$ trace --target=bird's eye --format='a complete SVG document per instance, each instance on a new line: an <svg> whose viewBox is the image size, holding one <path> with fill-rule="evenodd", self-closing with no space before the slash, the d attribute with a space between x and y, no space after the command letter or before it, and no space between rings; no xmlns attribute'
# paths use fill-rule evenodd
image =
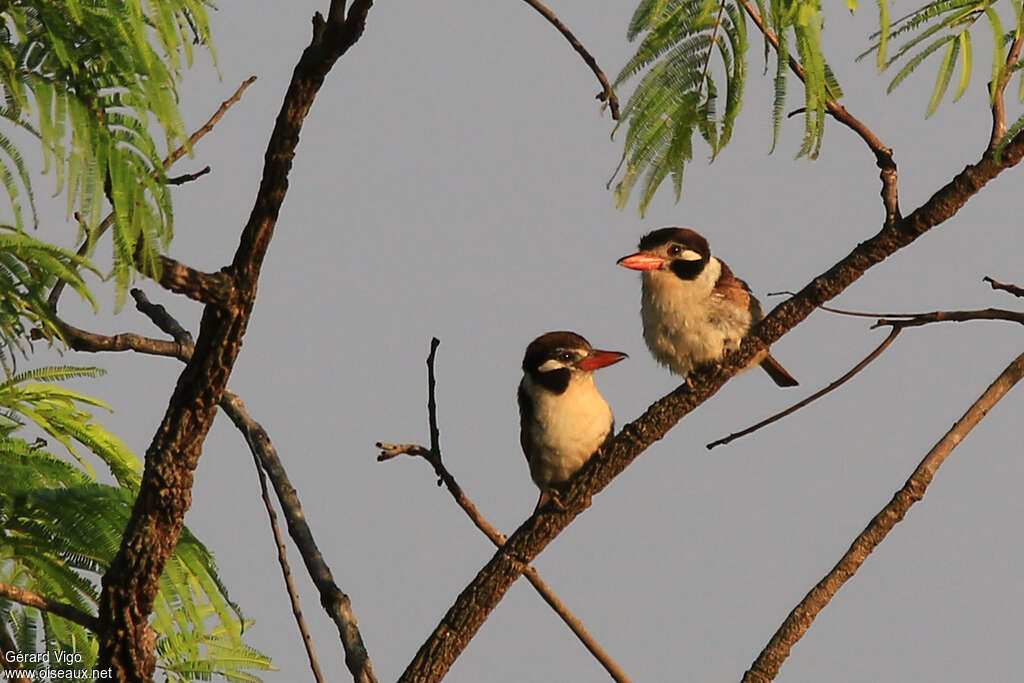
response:
<svg viewBox="0 0 1024 683"><path fill-rule="evenodd" d="M558 357L561 361L568 362L573 362L574 358L573 354L569 352L561 352Z"/></svg>
<svg viewBox="0 0 1024 683"><path fill-rule="evenodd" d="M678 257L682 252L682 247L678 245L671 245L668 250L668 255L672 257Z"/></svg>

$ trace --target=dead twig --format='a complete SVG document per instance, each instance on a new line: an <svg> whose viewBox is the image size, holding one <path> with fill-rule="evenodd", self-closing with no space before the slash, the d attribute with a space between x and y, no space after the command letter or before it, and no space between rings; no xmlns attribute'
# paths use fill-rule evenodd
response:
<svg viewBox="0 0 1024 683"><path fill-rule="evenodd" d="M592 56L564 23L548 8L537 0L524 0L531 6L561 33L592 71L599 81L603 89L597 96L598 100L607 102L613 119L619 120L620 116L618 99L613 90L609 81Z"/></svg>
<svg viewBox="0 0 1024 683"><path fill-rule="evenodd" d="M881 355L895 340L902 328L894 327L887 338L867 356L849 371L826 387L800 401L788 408L754 425L707 444L706 448L710 450L720 445L724 445L756 431L777 421L795 412L841 386Z"/></svg>
<svg viewBox="0 0 1024 683"><path fill-rule="evenodd" d="M503 546L507 539L479 511L443 463L439 443L439 432L437 424L435 390L436 383L434 366L436 351L440 342L436 337L431 340L430 350L426 361L428 370L428 421L431 444L429 448L415 444L394 444L378 442L374 445L382 451L377 457L379 463L403 454L422 458L431 464L438 479L438 485L444 484L455 501L464 511L476 527L486 535L497 548ZM554 593L533 567L528 565L523 573L540 595L606 670L617 683L626 683L630 680L625 673L586 629L584 625Z"/></svg>
<svg viewBox="0 0 1024 683"><path fill-rule="evenodd" d="M321 683L325 680L316 655L314 644L302 611L300 599L294 583L289 563L287 557L287 549L277 521L277 516L270 498L267 485L267 478L259 457L256 444L249 441L249 433L245 432L245 437L249 445L254 461L260 485L262 499L268 515L270 527L275 541L278 559L294 616L313 675L317 683Z"/></svg>
<svg viewBox="0 0 1024 683"><path fill-rule="evenodd" d="M992 289L1005 291L1017 297L1024 297L1024 288L1011 284L1007 284L999 282L988 276L983 277L983 282L989 283Z"/></svg>
<svg viewBox="0 0 1024 683"><path fill-rule="evenodd" d="M790 613L743 677L744 683L767 683L775 678L793 646L807 631L820 611L825 607L839 590L856 572L870 554L905 516L912 505L922 499L937 470L952 451L1008 391L1024 377L1024 353L1012 361L986 390L927 454L902 487L853 542L848 550L833 568L804 598Z"/></svg>
<svg viewBox="0 0 1024 683"><path fill-rule="evenodd" d="M211 167L208 165L202 169L193 173L188 173L177 176L165 178L164 182L169 185L180 185L194 181L211 172Z"/></svg>

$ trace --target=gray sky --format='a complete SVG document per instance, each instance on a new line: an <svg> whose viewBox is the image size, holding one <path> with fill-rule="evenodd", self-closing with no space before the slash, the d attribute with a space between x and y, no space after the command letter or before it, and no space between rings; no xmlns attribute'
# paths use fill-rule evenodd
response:
<svg viewBox="0 0 1024 683"><path fill-rule="evenodd" d="M378 3L362 40L333 70L307 121L249 331L230 383L274 441L304 504L313 532L353 606L380 680L395 679L461 590L494 552L419 460L375 461L375 440L427 442L424 360L432 334L442 339L437 362L441 441L447 465L483 513L507 533L527 518L537 498L518 444L515 392L524 345L543 331L568 328L632 358L598 374L598 384L623 425L679 383L649 357L641 338L638 276L614 265L649 230L669 224L697 228L770 308L766 291L797 289L878 230L883 216L874 159L852 134L830 122L820 160L794 160L803 126L789 119L776 154L769 156L771 95L755 42L745 105L732 144L710 167L698 147L678 205L664 189L641 221L635 203L618 212L604 186L622 151L596 101L597 82L560 35L522 2ZM869 322L817 313L772 348L802 384L781 392L759 371L737 377L635 462L537 560L540 573L635 681L736 681L795 603L827 571L928 450L1020 349L1020 332L1004 323L935 326L907 331L887 353L842 390L768 429L709 454L703 445L789 405L844 373L884 338ZM1010 681L1019 671L1024 583L1020 577L1021 456L1019 389L1002 402L953 455L920 502L822 614L782 669L782 681ZM212 19L222 81L205 61L188 74L182 90L188 128L195 128L251 73L260 79L175 173L212 165L213 174L175 190L176 238L169 254L206 271L229 262L257 187L266 141L319 1L224 3ZM975 49L977 72L965 99L923 120L934 65L890 97L871 60L854 64L872 29L872 6L830 16L826 33L847 106L896 151L903 211L908 212L979 155L989 135L984 89L990 52L981 26ZM1018 169L996 180L953 219L876 268L834 302L841 307L895 312L1016 305L981 283L982 275L1022 283ZM305 680L309 674L281 582L249 452L223 414L206 442L187 523L213 549L232 596L256 622L248 637L282 669L268 681ZM522 580L513 587L448 675L452 681L601 681L605 672ZM98 394L118 409L104 421L142 455L160 419L181 366L163 358L68 355L68 361L107 366L109 378L75 387ZM562 0L551 4L612 77L632 51L624 36L633 3ZM337 637L293 551L293 568L328 680L347 680ZM133 309L93 319L66 296L68 319L96 331L156 333ZM143 289L194 328L200 309L145 282Z"/></svg>

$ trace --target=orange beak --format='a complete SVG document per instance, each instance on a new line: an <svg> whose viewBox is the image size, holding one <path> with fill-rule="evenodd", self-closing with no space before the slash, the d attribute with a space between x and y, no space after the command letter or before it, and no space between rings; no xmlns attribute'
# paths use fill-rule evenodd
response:
<svg viewBox="0 0 1024 683"><path fill-rule="evenodd" d="M667 261L663 258L655 255L648 252L640 251L633 254L620 258L617 262L617 264L630 269L642 271L661 270Z"/></svg>
<svg viewBox="0 0 1024 683"><path fill-rule="evenodd" d="M589 355L578 361L577 367L585 371L593 371L616 363L628 357L625 353L614 351L608 351L597 349L593 349Z"/></svg>

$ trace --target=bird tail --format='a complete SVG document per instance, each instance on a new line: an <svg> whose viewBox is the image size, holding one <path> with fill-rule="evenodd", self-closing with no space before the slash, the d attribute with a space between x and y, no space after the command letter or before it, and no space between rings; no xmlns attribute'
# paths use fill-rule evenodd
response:
<svg viewBox="0 0 1024 683"><path fill-rule="evenodd" d="M798 385L798 381L789 374L778 361L769 354L760 362L760 367L764 369L776 384L781 387L790 387Z"/></svg>

